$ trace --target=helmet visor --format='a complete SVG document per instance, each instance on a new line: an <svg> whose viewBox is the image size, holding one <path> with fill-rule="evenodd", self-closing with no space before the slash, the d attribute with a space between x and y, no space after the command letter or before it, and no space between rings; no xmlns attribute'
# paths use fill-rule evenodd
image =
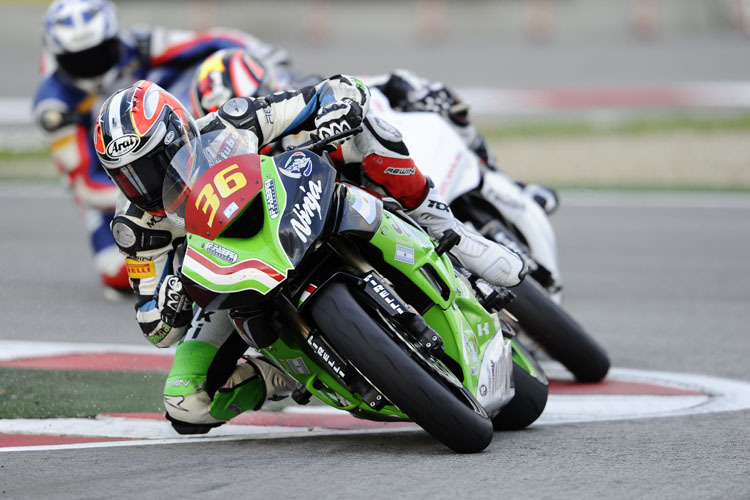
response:
<svg viewBox="0 0 750 500"><path fill-rule="evenodd" d="M117 64L120 57L120 43L119 38L115 37L106 40L92 48L77 52L65 53L57 55L56 58L59 65L65 72L74 77L81 78L93 78L104 74Z"/></svg>
<svg viewBox="0 0 750 500"><path fill-rule="evenodd" d="M178 154L194 158L197 139L200 135L192 119L188 119L186 123L178 118L175 113L171 111L166 132L159 146L150 153L116 170L109 170L112 179L131 202L147 212L159 215L164 215L164 205L162 196L166 173L173 158Z"/></svg>

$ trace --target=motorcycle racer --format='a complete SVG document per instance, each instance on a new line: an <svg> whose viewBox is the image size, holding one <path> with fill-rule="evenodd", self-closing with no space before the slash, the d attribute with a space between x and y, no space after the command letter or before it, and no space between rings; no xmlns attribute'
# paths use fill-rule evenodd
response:
<svg viewBox="0 0 750 500"><path fill-rule="evenodd" d="M99 163L90 141L95 108L101 96L107 96L116 89L146 77L167 87L192 64L197 63L216 50L229 47L243 47L270 65L284 66L288 60L285 53L246 34L222 29L200 33L144 27L120 30L116 9L109 0L55 0L45 13L43 32L42 79L33 102L33 114L48 146L54 161L84 216L94 256L94 267L106 289L130 290L125 265L114 243L109 227L114 213L117 189L111 182Z"/></svg>
<svg viewBox="0 0 750 500"><path fill-rule="evenodd" d="M174 364L165 388L165 404L168 416L179 432L204 432L240 412L254 408L266 398L287 395L295 384L280 369L258 359L250 370L234 363L246 346L231 327L231 319L243 321L248 318L231 318L224 312L192 311L192 304L175 273L176 249L185 236L184 229L163 216L162 189L168 164L180 148L199 144L199 134L235 127L254 133L258 148L286 136L307 130L323 138L364 124L363 132L337 146L331 157L342 168L359 168L365 185L379 188L402 203L432 236L439 237L449 228L461 235L461 242L450 251L468 268L493 283L511 286L519 283L525 274L524 262L517 254L466 230L455 220L444 202L416 168L396 130L378 118L368 119L369 89L352 77L338 75L295 91L282 92L259 98L235 97L201 119L195 120L178 100L152 82L141 81L110 96L99 111L94 137L96 154L123 195L111 227L115 240L132 264L130 278L138 299L135 315L147 339L160 348L172 345L186 335L186 340L177 347ZM228 143L217 149L218 160L232 155L232 145ZM259 348L268 345L267 339L245 338ZM207 151L195 149L192 153L205 159Z"/></svg>
<svg viewBox="0 0 750 500"><path fill-rule="evenodd" d="M369 86L378 88L388 99L392 108L398 111L421 111L438 113L448 121L464 142L481 160L487 171L501 173L493 154L488 150L486 140L471 122L469 116L469 107L456 93L441 82L428 80L408 70L399 69L391 73L372 77L365 80ZM554 190L544 185L519 183L523 190L550 215L558 207L558 197ZM487 199L495 198L491 196Z"/></svg>

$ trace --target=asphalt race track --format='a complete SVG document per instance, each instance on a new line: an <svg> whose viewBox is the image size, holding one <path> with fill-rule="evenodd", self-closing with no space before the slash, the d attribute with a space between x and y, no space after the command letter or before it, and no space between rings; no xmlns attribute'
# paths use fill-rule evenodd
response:
<svg viewBox="0 0 750 500"><path fill-rule="evenodd" d="M196 497L379 498L750 498L750 410L742 412L534 427L520 432L496 434L493 443L482 455L454 455L424 433L414 431L217 441L189 444L0 453L0 498L31 498L54 494L56 498ZM750 382L747 359L750 355L750 259L750 196L724 194L660 194L563 192L561 209L551 218L558 233L561 265L567 283L567 308L606 346L616 367L718 376ZM3 321L0 339L65 341L143 345L130 304L105 301L90 266L82 223L71 200L58 188L0 185L0 305Z"/></svg>

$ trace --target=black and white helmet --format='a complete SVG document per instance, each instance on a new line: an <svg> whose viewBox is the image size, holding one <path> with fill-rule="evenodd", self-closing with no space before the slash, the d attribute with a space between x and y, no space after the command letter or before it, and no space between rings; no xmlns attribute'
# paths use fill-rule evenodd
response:
<svg viewBox="0 0 750 500"><path fill-rule="evenodd" d="M130 201L143 210L156 215L165 215L162 197L162 190L166 173L173 158L183 147L186 155L193 158L197 150L200 134L195 121L179 100L153 82L142 80L127 88L118 90L103 103L97 118L93 139L98 158L110 177Z"/></svg>

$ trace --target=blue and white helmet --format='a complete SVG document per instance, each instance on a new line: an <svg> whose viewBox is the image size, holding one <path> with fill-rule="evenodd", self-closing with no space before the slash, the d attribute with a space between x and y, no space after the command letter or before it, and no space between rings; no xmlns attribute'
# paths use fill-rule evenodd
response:
<svg viewBox="0 0 750 500"><path fill-rule="evenodd" d="M55 0L47 10L44 22L43 43L46 50L54 56L61 68L73 77L82 78L94 78L102 75L115 66L120 57L120 43L118 37L118 23L116 9L108 0Z"/></svg>

